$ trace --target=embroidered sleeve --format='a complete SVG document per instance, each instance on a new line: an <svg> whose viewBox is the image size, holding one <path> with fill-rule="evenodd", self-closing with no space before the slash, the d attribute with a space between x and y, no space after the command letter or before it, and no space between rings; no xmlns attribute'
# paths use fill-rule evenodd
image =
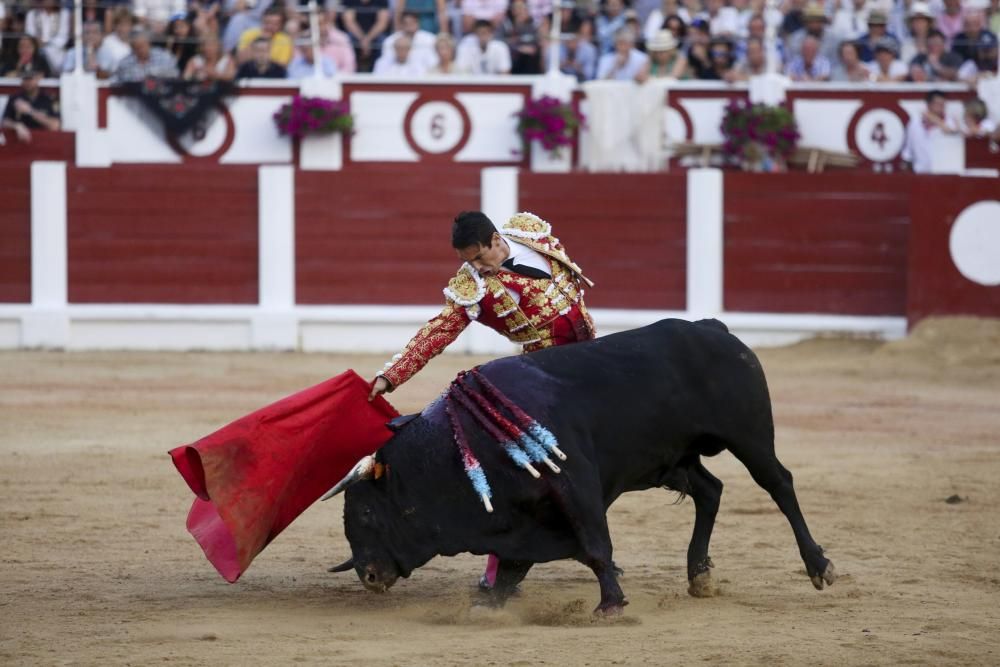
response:
<svg viewBox="0 0 1000 667"><path fill-rule="evenodd" d="M458 337L471 321L467 308L459 306L449 299L441 313L427 323L409 342L401 353L395 355L385 366L384 370L378 374L389 382L393 389L404 383L424 367L431 359L439 354Z"/></svg>

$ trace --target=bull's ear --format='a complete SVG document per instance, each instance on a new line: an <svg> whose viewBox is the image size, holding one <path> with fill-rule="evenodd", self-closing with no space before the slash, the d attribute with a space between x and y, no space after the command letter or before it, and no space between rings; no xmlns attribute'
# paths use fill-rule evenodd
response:
<svg viewBox="0 0 1000 667"><path fill-rule="evenodd" d="M349 571L354 568L353 557L340 564L331 567L326 571L333 573L337 573L342 572Z"/></svg>

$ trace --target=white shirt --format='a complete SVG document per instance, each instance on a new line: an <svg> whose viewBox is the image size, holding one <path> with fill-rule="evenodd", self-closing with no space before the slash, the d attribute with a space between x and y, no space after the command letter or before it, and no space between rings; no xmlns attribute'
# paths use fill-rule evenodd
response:
<svg viewBox="0 0 1000 667"><path fill-rule="evenodd" d="M405 63L399 63L396 59L395 53L390 51L386 53L377 60L373 69L373 75L385 77L404 78L418 78L424 76L427 72L427 68L419 54L415 54L411 51Z"/></svg>
<svg viewBox="0 0 1000 667"><path fill-rule="evenodd" d="M462 38L457 47L456 60L460 67L475 74L505 74L511 71L511 59L509 47L504 43L494 39L488 42L485 52L481 49L478 39L475 34L470 34Z"/></svg>
<svg viewBox="0 0 1000 667"><path fill-rule="evenodd" d="M131 46L120 38L116 33L112 32L105 37L102 42L97 55L99 69L105 72L114 72L121 60L131 53Z"/></svg>
<svg viewBox="0 0 1000 667"><path fill-rule="evenodd" d="M418 60L423 63L426 69L431 69L439 63L435 48L436 35L424 30L419 30L411 37L411 49L409 58ZM394 54L393 44L402 35L402 31L397 31L388 36L383 43L382 54Z"/></svg>
<svg viewBox="0 0 1000 667"><path fill-rule="evenodd" d="M514 263L540 270L547 274L551 277L552 270L549 261L540 253L533 249L504 237L509 249L508 260L513 259ZM508 288L508 292L516 303L519 303L520 298L520 294Z"/></svg>
<svg viewBox="0 0 1000 667"><path fill-rule="evenodd" d="M906 131L906 140L901 157L906 161L911 163L912 168L915 173L932 173L934 160L932 148L936 137L942 136L945 132L936 125L929 129L924 126L922 114L917 114L908 123Z"/></svg>

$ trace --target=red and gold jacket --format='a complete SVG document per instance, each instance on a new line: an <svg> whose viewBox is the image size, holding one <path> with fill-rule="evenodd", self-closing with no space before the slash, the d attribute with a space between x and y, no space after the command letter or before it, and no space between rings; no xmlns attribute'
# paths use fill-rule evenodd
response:
<svg viewBox="0 0 1000 667"><path fill-rule="evenodd" d="M583 302L584 286L594 285L567 255L558 239L551 235L551 225L532 214L519 212L498 230L507 240L527 246L546 257L550 265L551 278L532 278L501 269L496 276L483 278L468 262L463 265L444 290L446 301L444 309L415 335L400 353L394 356L379 374L395 388L416 374L430 359L439 354L473 321L478 321L523 347L524 352L594 338L594 326ZM521 298L516 303L509 291L517 293Z"/></svg>

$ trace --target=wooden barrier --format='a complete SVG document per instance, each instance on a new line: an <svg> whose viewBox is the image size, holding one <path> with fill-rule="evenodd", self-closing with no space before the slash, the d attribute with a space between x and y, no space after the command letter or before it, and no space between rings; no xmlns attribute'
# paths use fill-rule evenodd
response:
<svg viewBox="0 0 1000 667"><path fill-rule="evenodd" d="M911 176L839 173L775 175L727 172L725 178L724 209L724 306L727 311L877 315L902 315L906 308L906 262L910 192L913 181Z"/></svg>
<svg viewBox="0 0 1000 667"><path fill-rule="evenodd" d="M135 165L96 169L69 168L67 178L69 303L252 304L257 302L258 232L257 207L257 168Z"/></svg>

